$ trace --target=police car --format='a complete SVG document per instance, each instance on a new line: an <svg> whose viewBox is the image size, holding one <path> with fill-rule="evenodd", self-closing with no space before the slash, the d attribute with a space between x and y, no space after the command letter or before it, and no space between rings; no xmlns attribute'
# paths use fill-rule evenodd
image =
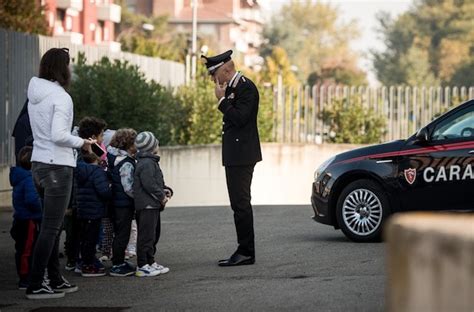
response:
<svg viewBox="0 0 474 312"><path fill-rule="evenodd" d="M362 242L379 240L384 222L390 214L403 211L424 210L436 211L445 210L474 210L474 100L470 100L439 117L407 139L357 149L336 155L323 163L315 172L311 198L315 221L340 228L347 237L354 241Z"/></svg>

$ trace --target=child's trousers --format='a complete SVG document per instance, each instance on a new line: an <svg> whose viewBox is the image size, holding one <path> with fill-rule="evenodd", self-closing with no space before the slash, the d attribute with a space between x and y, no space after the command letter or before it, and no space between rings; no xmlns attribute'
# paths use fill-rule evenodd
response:
<svg viewBox="0 0 474 312"><path fill-rule="evenodd" d="M10 233L12 237L15 241L15 261L16 265L17 273L21 282L27 282L29 272L31 267L32 255L33 250L36 239L39 233L40 224L39 220L33 220L29 219L25 220L15 219L11 228Z"/></svg>
<svg viewBox="0 0 474 312"><path fill-rule="evenodd" d="M160 213L159 209L146 209L137 211L136 216L136 220L138 229L137 246L137 264L139 268L147 264L152 264L155 262L154 257L156 250L156 245L160 237L161 227L160 217Z"/></svg>

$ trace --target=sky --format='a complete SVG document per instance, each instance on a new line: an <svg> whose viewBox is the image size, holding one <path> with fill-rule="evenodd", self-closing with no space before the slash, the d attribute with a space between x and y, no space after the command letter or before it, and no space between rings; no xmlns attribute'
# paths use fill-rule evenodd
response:
<svg viewBox="0 0 474 312"><path fill-rule="evenodd" d="M339 8L341 15L341 21L345 21L356 20L358 24L361 34L360 38L351 43L352 47L361 54L359 65L364 70L368 72L369 83L373 86L377 84L375 76L373 72L369 51L374 49L383 50L384 46L383 42L377 32L378 23L376 19L377 13L383 11L388 12L394 17L408 10L413 2L413 0L319 0L320 2L329 3ZM290 2L287 0L260 0L263 9L267 12L271 11L275 12L284 4Z"/></svg>

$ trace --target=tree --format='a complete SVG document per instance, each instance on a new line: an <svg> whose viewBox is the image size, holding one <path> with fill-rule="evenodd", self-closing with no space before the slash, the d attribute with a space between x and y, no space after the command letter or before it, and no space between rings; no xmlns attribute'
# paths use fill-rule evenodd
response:
<svg viewBox="0 0 474 312"><path fill-rule="evenodd" d="M110 128L115 129L126 127L130 127L140 131L152 131L159 138L161 145L178 144L185 144L188 140L189 112L178 99L174 97L172 91L163 87L152 80L148 81L136 66L131 65L125 61L111 61L105 57L92 65L87 65L83 55L79 55L78 61L74 69L74 73L71 93L75 106L76 123L85 116L95 116L106 120Z"/></svg>
<svg viewBox="0 0 474 312"><path fill-rule="evenodd" d="M381 141L385 124L384 120L381 116L377 116L373 110L364 107L360 97L355 96L338 100L334 100L328 107L323 110L322 115L324 123L328 126L329 134L329 141L335 143L369 144L374 143L378 143Z"/></svg>
<svg viewBox="0 0 474 312"><path fill-rule="evenodd" d="M417 0L411 9L394 20L386 13L379 16L380 32L385 39L386 51L373 51L375 69L379 80L386 85L400 84L447 84L453 81L455 75L457 83L469 82L471 76L464 68L474 61L474 28L472 24L474 17L474 2L470 0Z"/></svg>
<svg viewBox="0 0 474 312"><path fill-rule="evenodd" d="M283 80L283 84L289 86L295 86L299 83L292 70L290 62L286 53L284 49L278 46L274 46L272 50L271 54L265 58L265 62L264 66L260 79L264 82L269 82L274 85L278 84L277 83L278 75L281 75Z"/></svg>
<svg viewBox="0 0 474 312"><path fill-rule="evenodd" d="M48 28L46 18L42 13L45 10L45 6L39 5L38 6L37 1L27 0L2 0L0 3L0 28L10 29L16 31L23 32L46 35L48 32Z"/></svg>
<svg viewBox="0 0 474 312"><path fill-rule="evenodd" d="M273 16L269 24L264 27L263 35L265 44L261 47L261 54L265 57L273 55L275 47L280 47L287 53L290 64L298 68L298 77L300 81L307 81L311 73L313 77L325 77L323 71L327 74L335 73L340 71L361 73L357 65L358 56L350 48L349 43L359 35L355 22L343 23L338 19L339 13L338 9L330 5L308 0L304 1L293 1L288 4L284 5L278 13ZM354 77L346 74L346 78ZM349 79L349 84L354 83ZM331 75L328 79L334 79Z"/></svg>
<svg viewBox="0 0 474 312"><path fill-rule="evenodd" d="M123 51L127 51L138 54L182 62L184 61L187 51L187 39L186 34L173 32L168 28L168 16L149 17L131 12L124 5L122 8L122 18L117 30L117 40L121 43Z"/></svg>
<svg viewBox="0 0 474 312"><path fill-rule="evenodd" d="M188 144L209 144L221 142L222 120L222 115L217 108L217 101L214 94L214 85L210 79L205 67L199 63L197 73L196 83L189 86L183 86L178 89L177 96L184 106L190 110L189 117L190 126L188 130L189 134Z"/></svg>

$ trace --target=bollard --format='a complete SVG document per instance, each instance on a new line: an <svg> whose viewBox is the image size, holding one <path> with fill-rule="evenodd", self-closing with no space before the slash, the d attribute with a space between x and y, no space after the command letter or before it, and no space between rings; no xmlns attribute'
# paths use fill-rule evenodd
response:
<svg viewBox="0 0 474 312"><path fill-rule="evenodd" d="M394 215L389 221L385 229L387 265L386 310L391 312L398 311L410 312L429 311L474 311L474 215L469 213L409 213Z"/></svg>

